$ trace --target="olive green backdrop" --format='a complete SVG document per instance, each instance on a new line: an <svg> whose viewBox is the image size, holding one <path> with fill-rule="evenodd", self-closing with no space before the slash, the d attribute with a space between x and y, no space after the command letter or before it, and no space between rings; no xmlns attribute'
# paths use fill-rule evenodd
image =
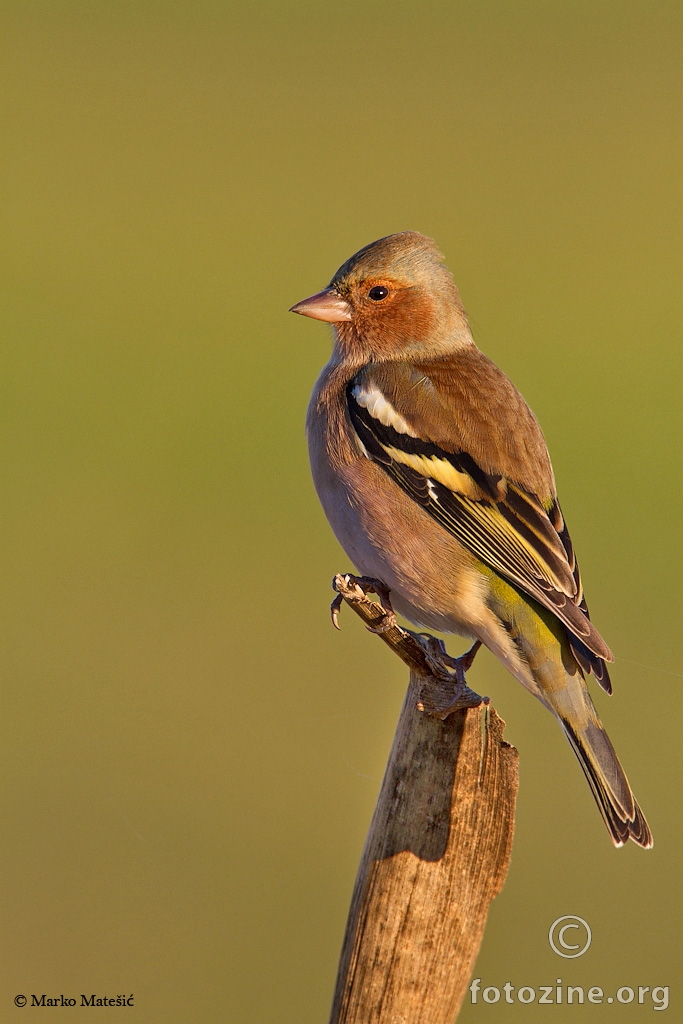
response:
<svg viewBox="0 0 683 1024"><path fill-rule="evenodd" d="M309 477L302 425L309 393L330 348L327 327L286 313L292 303L324 286L343 259L373 238L408 227L436 236L456 277L479 344L518 384L543 423L595 620L616 652L614 698L595 697L656 836L655 851L613 850L577 763L553 720L484 652L472 671L471 684L492 697L522 758L517 832L508 884L493 906L476 974L486 984L673 987L667 1020L682 1020L679 983L681 825L680 292L683 249L680 226L680 3L463 0L422 4L395 2L32 2L3 3L5 256L3 276L4 610L2 1021L35 1019L38 1009L14 1007L14 995L134 994L135 1008L100 1010L112 1021L315 1024L327 1018L350 892L406 682L404 668L347 613L336 635L327 614L332 574L350 567L323 519ZM462 1021L635 1020L652 1016L645 1006L465 1006ZM593 946L582 959L562 961L547 946L549 924L565 913L583 916L593 928ZM82 1021L89 1010L54 1009L61 1021Z"/></svg>

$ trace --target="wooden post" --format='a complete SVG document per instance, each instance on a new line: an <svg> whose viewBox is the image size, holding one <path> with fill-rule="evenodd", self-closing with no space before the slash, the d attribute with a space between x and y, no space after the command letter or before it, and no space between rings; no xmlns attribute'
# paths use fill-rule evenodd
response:
<svg viewBox="0 0 683 1024"><path fill-rule="evenodd" d="M465 687L453 700L453 678L413 635L394 625L379 636L411 667L410 683L357 876L341 956L330 1024L453 1024L465 994L482 938L490 901L502 888L510 859L518 778L518 752L502 739L504 723L487 703ZM336 576L334 588L372 629L387 618L379 605L369 600L347 577Z"/></svg>

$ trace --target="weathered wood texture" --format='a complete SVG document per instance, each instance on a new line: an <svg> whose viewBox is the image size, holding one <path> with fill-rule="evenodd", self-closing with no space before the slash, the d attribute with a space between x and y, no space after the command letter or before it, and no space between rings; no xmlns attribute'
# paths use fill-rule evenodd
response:
<svg viewBox="0 0 683 1024"><path fill-rule="evenodd" d="M490 900L502 889L510 858L518 777L518 752L502 739L504 724L489 705L456 709L442 721L438 716L444 680L413 670L389 760L357 876L341 957L330 1024L453 1024L466 991L482 938ZM434 705L432 715L417 709Z"/></svg>

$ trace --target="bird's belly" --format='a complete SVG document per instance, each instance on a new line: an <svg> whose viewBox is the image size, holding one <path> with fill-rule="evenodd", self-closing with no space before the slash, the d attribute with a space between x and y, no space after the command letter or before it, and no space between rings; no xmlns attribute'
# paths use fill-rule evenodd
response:
<svg viewBox="0 0 683 1024"><path fill-rule="evenodd" d="M477 560L421 508L408 499L381 469L365 459L358 459L334 475L326 471L326 466L313 467L314 482L323 508L339 542L360 573L379 579L389 588L394 609L413 623L429 628L469 636L477 636L477 623L489 619L490 613L485 603L486 580L477 569Z"/></svg>

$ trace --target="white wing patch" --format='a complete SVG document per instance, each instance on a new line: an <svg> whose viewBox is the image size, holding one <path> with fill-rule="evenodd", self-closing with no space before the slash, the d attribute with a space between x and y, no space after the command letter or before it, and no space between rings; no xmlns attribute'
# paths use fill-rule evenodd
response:
<svg viewBox="0 0 683 1024"><path fill-rule="evenodd" d="M351 393L356 402L368 411L370 415L385 426L391 427L398 432L414 437L418 437L417 433L411 428L407 422L386 398L379 389L374 386L365 386L358 384L353 388Z"/></svg>

